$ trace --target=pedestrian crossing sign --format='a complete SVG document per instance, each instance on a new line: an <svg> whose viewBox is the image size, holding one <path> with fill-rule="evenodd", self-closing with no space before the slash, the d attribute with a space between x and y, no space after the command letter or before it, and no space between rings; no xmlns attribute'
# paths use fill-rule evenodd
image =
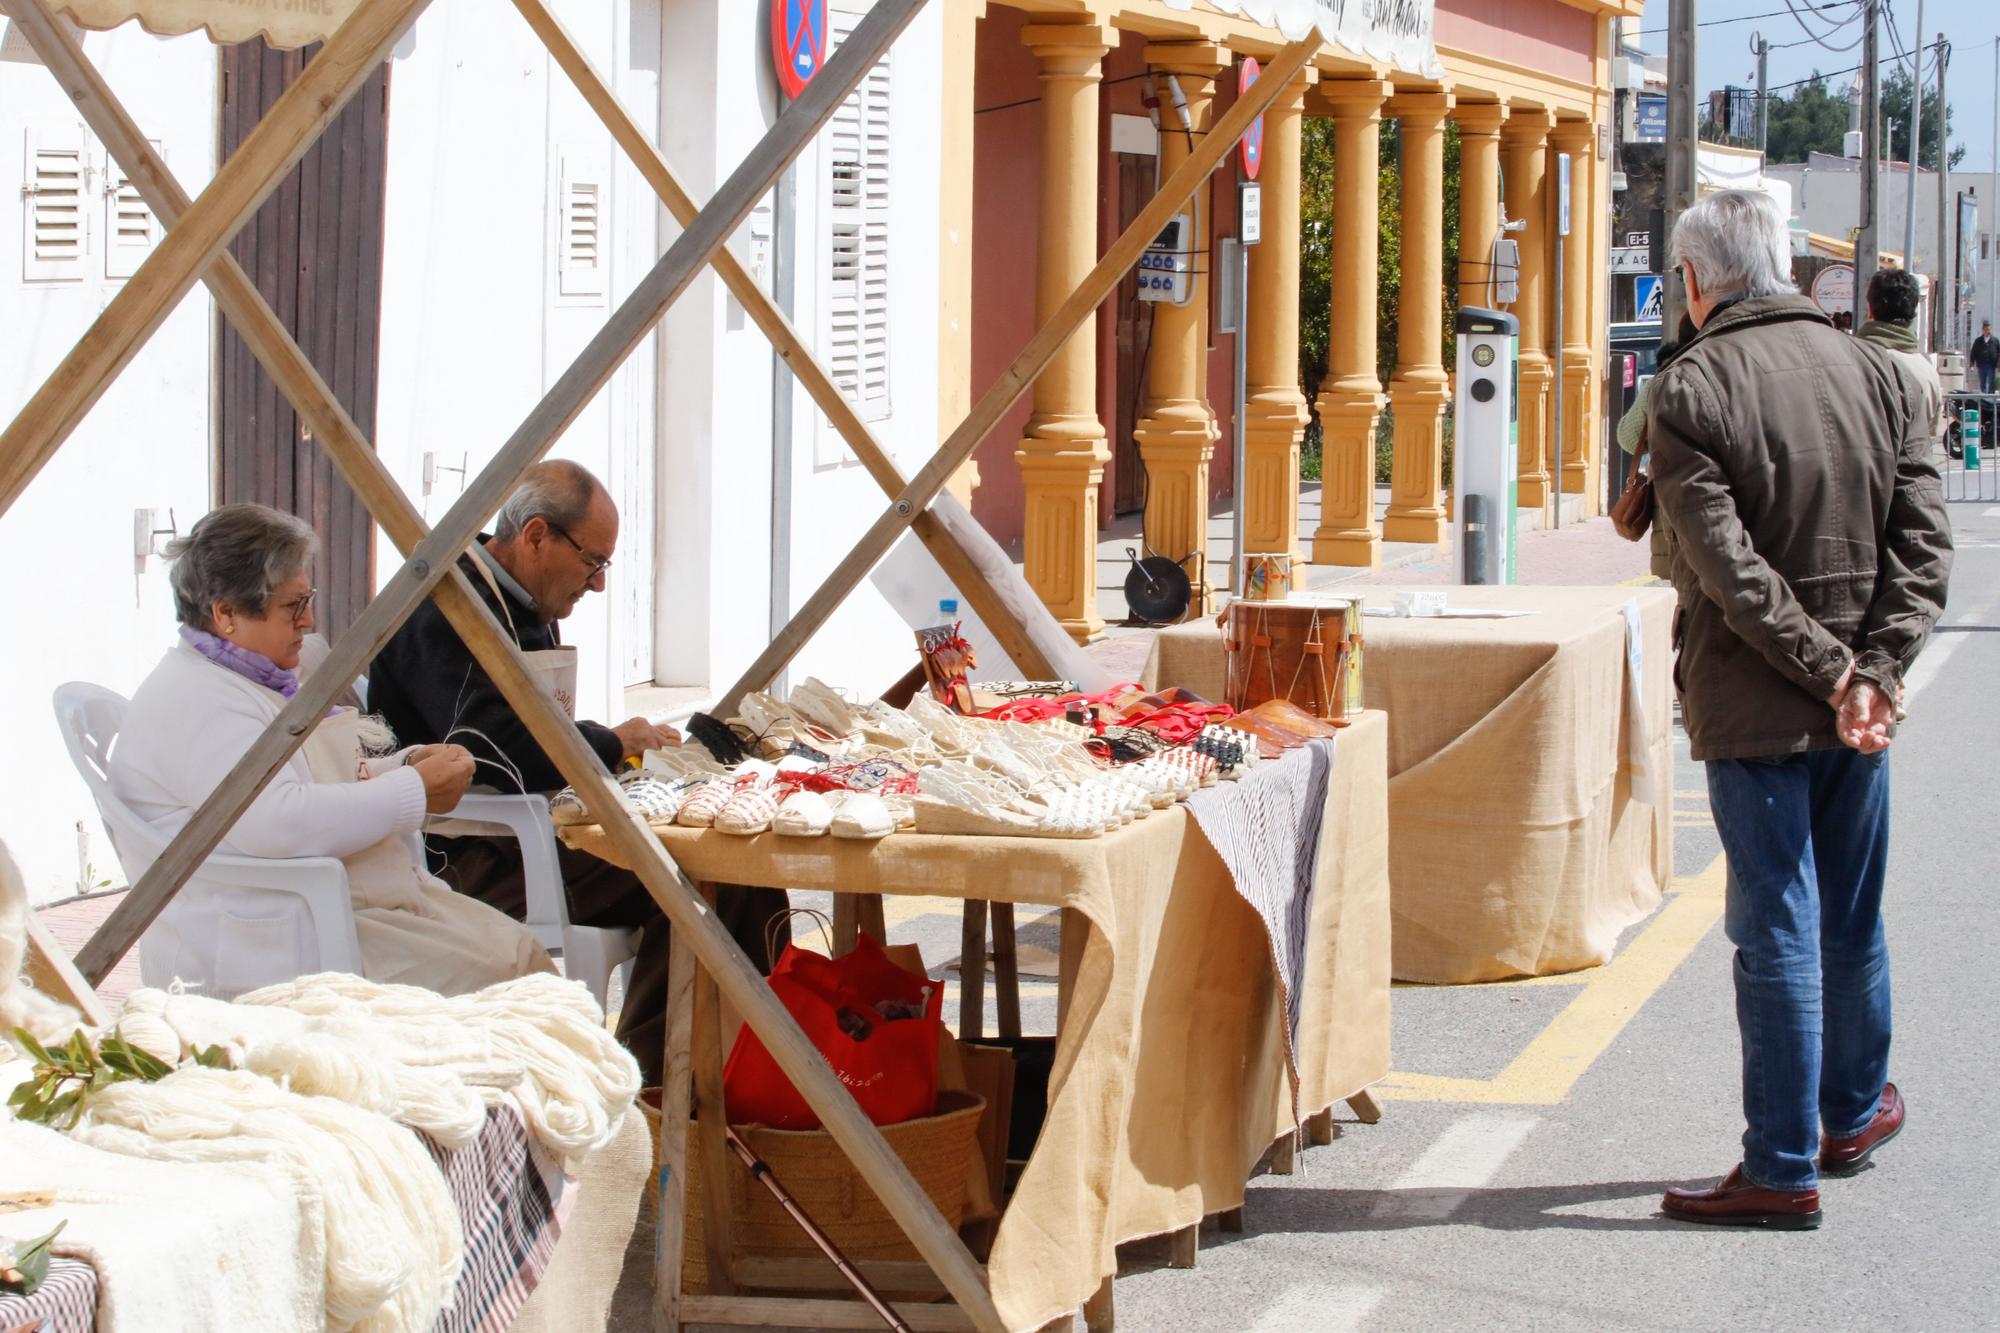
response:
<svg viewBox="0 0 2000 1333"><path fill-rule="evenodd" d="M1638 309L1634 319L1638 322L1659 321L1663 320L1663 304L1664 290L1662 278L1658 275L1644 275L1635 278L1635 291Z"/></svg>

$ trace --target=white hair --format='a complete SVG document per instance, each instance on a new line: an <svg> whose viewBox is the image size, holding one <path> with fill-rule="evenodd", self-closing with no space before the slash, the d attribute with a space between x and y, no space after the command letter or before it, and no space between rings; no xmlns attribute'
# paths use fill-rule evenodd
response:
<svg viewBox="0 0 2000 1333"><path fill-rule="evenodd" d="M494 535L502 542L512 542L531 519L538 517L569 532L582 525L596 496L603 491L602 484L584 467L568 460L547 460L529 468L498 514Z"/></svg>
<svg viewBox="0 0 2000 1333"><path fill-rule="evenodd" d="M1671 238L1670 263L1690 265L1695 271L1703 296L1711 300L1763 297L1796 291L1790 276L1791 250L1788 223L1777 202L1769 195L1753 190L1723 190L1704 196L1678 218Z"/></svg>

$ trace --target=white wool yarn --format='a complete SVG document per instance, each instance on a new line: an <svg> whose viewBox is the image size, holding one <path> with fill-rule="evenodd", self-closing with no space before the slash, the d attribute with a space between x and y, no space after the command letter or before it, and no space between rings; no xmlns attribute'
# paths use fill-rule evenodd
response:
<svg viewBox="0 0 2000 1333"><path fill-rule="evenodd" d="M366 1042L390 1060L415 1067L450 1071L485 1084L500 1070L516 1077L510 1089L535 1137L571 1162L607 1143L640 1089L637 1064L605 1028L600 1012L584 986L546 973L513 979L467 995L444 997L420 988L376 983L351 974L325 972L239 996L235 1007L275 1009L310 1018L312 1030Z"/></svg>
<svg viewBox="0 0 2000 1333"><path fill-rule="evenodd" d="M27 954L29 909L25 884L4 843L0 843L0 1054L13 1049L11 1034L16 1027L23 1029L45 1044L64 1040L81 1025L81 1017L73 1008L34 989L22 976Z"/></svg>
<svg viewBox="0 0 2000 1333"><path fill-rule="evenodd" d="M427 1333L451 1294L463 1259L462 1227L442 1176L414 1134L383 1117L330 1098L299 1096L254 1073L188 1067L156 1083L119 1082L93 1094L72 1137L99 1149L155 1160L218 1163L257 1161L282 1168L295 1180L306 1219L323 1227L326 1259L326 1327L363 1333Z"/></svg>

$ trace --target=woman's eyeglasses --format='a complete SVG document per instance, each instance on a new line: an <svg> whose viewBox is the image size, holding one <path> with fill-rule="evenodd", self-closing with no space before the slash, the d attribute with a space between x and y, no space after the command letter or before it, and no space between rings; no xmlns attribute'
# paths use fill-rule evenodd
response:
<svg viewBox="0 0 2000 1333"><path fill-rule="evenodd" d="M278 609L287 613L294 628L301 628L311 613L318 589L314 588L297 598L278 604Z"/></svg>

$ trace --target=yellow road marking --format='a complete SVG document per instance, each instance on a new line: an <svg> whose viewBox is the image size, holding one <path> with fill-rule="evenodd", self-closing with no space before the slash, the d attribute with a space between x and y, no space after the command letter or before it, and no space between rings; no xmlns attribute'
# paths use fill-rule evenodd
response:
<svg viewBox="0 0 2000 1333"><path fill-rule="evenodd" d="M1564 1101L1576 1082L1615 1039L1722 917L1725 876L1724 859L1719 855L1702 872L1681 882L1652 922L1611 963L1585 974L1582 990L1500 1075L1490 1080L1452 1078L1394 1071L1373 1091L1385 1099L1549 1106Z"/></svg>

